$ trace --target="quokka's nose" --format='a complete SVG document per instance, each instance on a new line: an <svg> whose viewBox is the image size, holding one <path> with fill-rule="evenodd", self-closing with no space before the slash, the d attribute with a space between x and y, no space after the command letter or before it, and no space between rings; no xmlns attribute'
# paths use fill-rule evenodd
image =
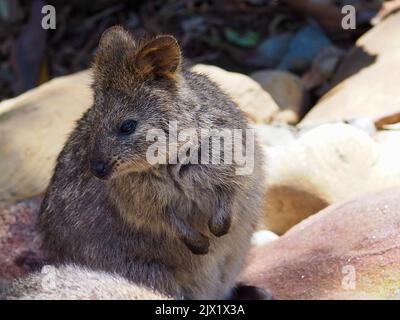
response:
<svg viewBox="0 0 400 320"><path fill-rule="evenodd" d="M110 171L109 167L103 162L101 161L91 161L91 163L90 164L92 173L97 177L101 179L105 178L109 173Z"/></svg>

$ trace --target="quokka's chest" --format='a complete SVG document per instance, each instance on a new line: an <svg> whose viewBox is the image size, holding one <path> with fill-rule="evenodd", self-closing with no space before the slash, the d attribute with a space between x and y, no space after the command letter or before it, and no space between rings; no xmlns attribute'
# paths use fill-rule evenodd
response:
<svg viewBox="0 0 400 320"><path fill-rule="evenodd" d="M196 191L183 189L184 185L173 182L169 183L164 181L156 182L142 181L136 185L130 181L130 188L124 188L120 185L116 188L112 190L113 194L113 200L120 214L126 222L138 231L148 230L156 237L165 236L170 242L179 241L185 245L193 254L200 255L208 253L214 235L219 236L226 234L225 228L222 230L218 224L227 222L228 228L230 223L228 217L217 218L222 215L229 217L230 212L221 211L217 197L213 197L213 193L206 192L202 188Z"/></svg>

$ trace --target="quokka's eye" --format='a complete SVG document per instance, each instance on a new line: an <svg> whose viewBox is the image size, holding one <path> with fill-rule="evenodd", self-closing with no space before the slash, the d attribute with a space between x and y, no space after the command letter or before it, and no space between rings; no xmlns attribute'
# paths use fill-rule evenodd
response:
<svg viewBox="0 0 400 320"><path fill-rule="evenodd" d="M119 129L120 133L120 134L124 135L128 135L134 132L135 128L136 128L137 122L134 120L125 120L121 125Z"/></svg>

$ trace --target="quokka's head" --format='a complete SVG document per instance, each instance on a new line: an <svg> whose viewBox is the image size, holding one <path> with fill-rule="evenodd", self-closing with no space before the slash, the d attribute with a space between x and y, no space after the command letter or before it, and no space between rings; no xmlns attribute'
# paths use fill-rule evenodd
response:
<svg viewBox="0 0 400 320"><path fill-rule="evenodd" d="M171 36L159 36L145 40L136 40L126 31L121 27L112 27L103 33L93 64L94 88L94 106L89 112L88 117L93 125L90 129L89 162L92 173L99 178L106 179L113 178L131 172L147 170L152 166L149 162L146 155L149 147L158 140L149 138L149 132L161 131L167 135L170 121L174 121L186 125L192 122L193 113L191 109L196 108L196 104L189 97L188 90L181 72L181 52L176 40Z"/></svg>

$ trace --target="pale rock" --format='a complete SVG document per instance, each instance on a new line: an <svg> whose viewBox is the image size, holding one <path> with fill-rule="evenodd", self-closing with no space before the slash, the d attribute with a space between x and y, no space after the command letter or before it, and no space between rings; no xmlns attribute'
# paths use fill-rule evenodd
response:
<svg viewBox="0 0 400 320"><path fill-rule="evenodd" d="M263 71L258 71L251 74L252 79L258 82L264 90L268 92L283 112L274 117L274 121L293 124L298 122L302 114L305 101L305 91L301 79L297 76L286 71L274 70L261 70Z"/></svg>
<svg viewBox="0 0 400 320"><path fill-rule="evenodd" d="M267 175L265 219L264 224L265 228L281 235L290 228L304 219L331 204L350 199L368 192L377 191L400 184L400 139L393 134L384 138L380 135L376 135L376 140L364 131L350 125L337 123L322 125L300 134L298 139L287 144L264 148L267 158Z"/></svg>
<svg viewBox="0 0 400 320"><path fill-rule="evenodd" d="M272 122L274 124L290 124L292 125L298 123L299 119L299 116L292 110L282 110L280 111L274 115Z"/></svg>
<svg viewBox="0 0 400 320"><path fill-rule="evenodd" d="M296 130L294 127L287 125L253 125L252 127L255 131L257 137L260 143L265 146L270 146L285 145L295 140L296 138Z"/></svg>
<svg viewBox="0 0 400 320"><path fill-rule="evenodd" d="M251 242L253 246L261 246L273 241L279 239L279 236L272 232L268 230L261 230L256 232L252 235L252 239Z"/></svg>
<svg viewBox="0 0 400 320"><path fill-rule="evenodd" d="M57 78L39 87L29 91L15 98L0 103L0 202L11 202L40 194L44 191L52 174L56 158L74 125L75 121L79 119L92 103L92 96L90 88L90 77L88 72L84 71L73 75Z"/></svg>

